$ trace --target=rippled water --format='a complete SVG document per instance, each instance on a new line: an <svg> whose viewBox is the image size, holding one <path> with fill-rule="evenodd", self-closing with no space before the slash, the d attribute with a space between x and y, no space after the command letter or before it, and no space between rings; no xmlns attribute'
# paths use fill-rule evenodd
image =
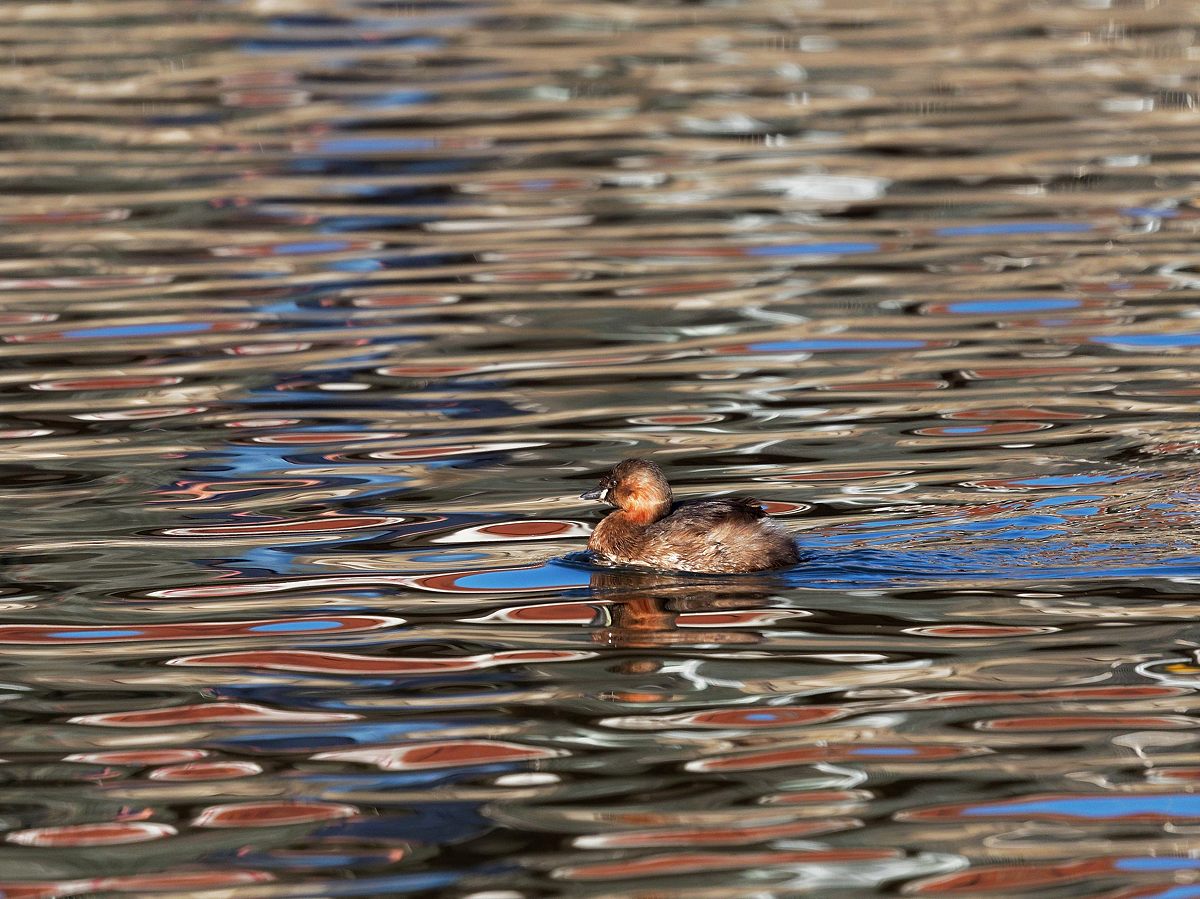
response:
<svg viewBox="0 0 1200 899"><path fill-rule="evenodd" d="M1200 11L1187 2L973 2L450 3L97 0L0 5L0 275L3 723L0 877L4 897L624 896L954 895L1200 897L1197 617L1200 601L1196 149ZM789 572L719 579L596 568L580 551L600 511L575 497L627 455L654 457L684 495L754 494L795 531L806 560Z"/></svg>

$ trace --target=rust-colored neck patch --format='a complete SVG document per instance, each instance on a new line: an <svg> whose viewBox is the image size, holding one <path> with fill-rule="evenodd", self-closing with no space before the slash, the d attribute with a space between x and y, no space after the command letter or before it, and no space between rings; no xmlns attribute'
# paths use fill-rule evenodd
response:
<svg viewBox="0 0 1200 899"><path fill-rule="evenodd" d="M630 495L622 510L631 521L641 525L649 524L663 517L668 513L670 504L655 496L649 496L644 493Z"/></svg>

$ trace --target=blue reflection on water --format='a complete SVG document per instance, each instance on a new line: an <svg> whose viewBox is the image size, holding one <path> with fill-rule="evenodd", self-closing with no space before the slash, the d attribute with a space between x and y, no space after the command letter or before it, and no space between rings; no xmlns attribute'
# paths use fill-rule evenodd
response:
<svg viewBox="0 0 1200 899"><path fill-rule="evenodd" d="M816 351L859 350L916 349L927 346L929 342L922 340L852 339L825 339L823 340L799 340L753 343L746 345L749 350L757 352Z"/></svg>
<svg viewBox="0 0 1200 899"><path fill-rule="evenodd" d="M264 625L257 625L248 629L253 632L294 632L314 630L327 630L341 626L340 622L332 620L306 619L293 620L295 621L280 622Z"/></svg>
<svg viewBox="0 0 1200 899"><path fill-rule="evenodd" d="M938 583L948 580L992 580L1065 579L1086 580L1102 578L1154 576L1195 576L1200 573L1200 554L1163 557L1144 545L1105 543L1080 544L1067 541L1044 541L1034 550L1023 545L1023 539L1038 536L1038 531L1010 534L1013 544L981 547L961 546L953 550L915 549L896 550L865 548L828 552L802 547L802 564L779 575L789 586L842 588L875 587Z"/></svg>
<svg viewBox="0 0 1200 899"><path fill-rule="evenodd" d="M372 877L359 877L352 881L329 881L310 884L298 883L289 885L287 895L296 899L317 899L329 896L375 896L398 895L434 890L455 884L472 873L467 869L451 872L434 872Z"/></svg>
<svg viewBox="0 0 1200 899"><path fill-rule="evenodd" d="M1011 235L1088 232L1094 229L1094 225L1082 222L1013 222L964 226L956 226L937 228L934 233L939 236Z"/></svg>
<svg viewBox="0 0 1200 899"><path fill-rule="evenodd" d="M556 589L567 587L587 587L590 582L590 572L563 563L558 560L551 560L543 564L527 568L486 570L460 578L456 583L465 590L500 591L507 589L535 589L539 588Z"/></svg>
<svg viewBox="0 0 1200 899"><path fill-rule="evenodd" d="M97 638L109 638L132 637L139 636L145 632L138 630L99 629L97 630L88 630L53 632L47 636L57 639L72 639L89 640Z"/></svg>
<svg viewBox="0 0 1200 899"><path fill-rule="evenodd" d="M1087 819L1111 819L1147 815L1172 818L1200 818L1200 794L1140 794L1115 796L1066 796L1024 802L985 804L964 809L962 815L973 817L1008 816L1019 814L1045 814Z"/></svg>
<svg viewBox="0 0 1200 899"><path fill-rule="evenodd" d="M387 152L421 150L433 150L440 146L441 140L422 138L382 137L338 137L324 139L317 142L313 152L318 153L342 153Z"/></svg>
<svg viewBox="0 0 1200 899"><path fill-rule="evenodd" d="M271 249L274 255L298 255L318 253L339 252L350 248L350 243L343 241L303 241L285 244L277 244Z"/></svg>
<svg viewBox="0 0 1200 899"><path fill-rule="evenodd" d="M319 230L334 233L345 231L355 231L379 228L409 226L422 222L432 220L433 216L404 216L387 214L373 215L360 215L350 216L330 216L323 219Z"/></svg>
<svg viewBox="0 0 1200 899"><path fill-rule="evenodd" d="M1114 483L1126 479L1127 475L1114 474L1110 475L1051 475L1011 480L1012 485L1025 486L1085 486Z"/></svg>
<svg viewBox="0 0 1200 899"><path fill-rule="evenodd" d="M1114 346L1151 347L1189 347L1200 346L1200 333L1178 333L1176 334L1144 334L1122 335L1107 335L1091 337L1091 342Z"/></svg>
<svg viewBox="0 0 1200 899"><path fill-rule="evenodd" d="M1117 859L1114 863L1114 867L1120 870L1139 871L1157 871L1187 869L1200 869L1200 859L1176 857L1139 857Z"/></svg>
<svg viewBox="0 0 1200 899"><path fill-rule="evenodd" d="M424 103L432 101L435 96L432 92L420 90L395 90L380 94L358 101L357 105L370 108L391 107Z"/></svg>
<svg viewBox="0 0 1200 899"><path fill-rule="evenodd" d="M1164 207L1166 208L1143 207L1128 207L1119 210L1121 214L1132 217L1147 218L1175 218L1180 215L1180 211L1176 208Z"/></svg>
<svg viewBox="0 0 1200 899"><path fill-rule="evenodd" d="M947 304L945 308L952 313L975 314L999 314L1017 312L1048 311L1064 310L1079 307L1080 300L1057 297L1043 298L1000 299L976 301L964 301Z"/></svg>
<svg viewBox="0 0 1200 899"><path fill-rule="evenodd" d="M424 739L442 729L471 724L482 726L495 726L501 722L501 716L477 716L467 719L442 721L434 719L420 720L409 723L395 723L383 724L366 722L322 723L319 730L298 731L290 732L278 730L268 732L238 734L215 741L211 744L222 748L263 753L329 750ZM473 766L464 762L459 768L481 767L488 762ZM294 708L300 705L290 694L288 700ZM525 763L503 763L518 766Z"/></svg>
<svg viewBox="0 0 1200 899"><path fill-rule="evenodd" d="M865 253L878 251L882 245L876 242L830 242L825 243L773 245L763 245L747 247L743 251L745 255L758 257Z"/></svg>
<svg viewBox="0 0 1200 899"><path fill-rule="evenodd" d="M139 337L171 335L210 331L214 324L206 322L171 322L159 323L100 327L63 331L63 337L70 339L83 339L113 337Z"/></svg>
<svg viewBox="0 0 1200 899"><path fill-rule="evenodd" d="M1102 495L1090 494L1080 494L1076 495L1055 497L1045 497L1032 502L1030 506L1037 507L1050 507L1073 504L1081 502L1098 502L1106 498Z"/></svg>

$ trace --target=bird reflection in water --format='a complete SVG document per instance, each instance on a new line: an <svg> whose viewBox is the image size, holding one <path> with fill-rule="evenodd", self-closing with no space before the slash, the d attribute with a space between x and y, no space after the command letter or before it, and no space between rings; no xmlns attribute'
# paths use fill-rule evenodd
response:
<svg viewBox="0 0 1200 899"><path fill-rule="evenodd" d="M771 594L769 575L741 578L701 579L656 572L641 573L624 570L601 570L592 573L590 584L593 594L605 601L606 625L591 632L593 642L609 646L633 648L709 645L754 645L765 639L760 631L745 629L745 625L774 619L771 614L762 615L764 602ZM642 665L646 660L637 660L628 664Z"/></svg>

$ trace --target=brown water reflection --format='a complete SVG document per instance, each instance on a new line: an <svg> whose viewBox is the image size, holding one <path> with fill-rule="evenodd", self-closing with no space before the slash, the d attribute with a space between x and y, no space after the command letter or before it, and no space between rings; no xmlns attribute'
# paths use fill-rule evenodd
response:
<svg viewBox="0 0 1200 899"><path fill-rule="evenodd" d="M1200 896L1198 723L1197 366L1195 5L1180 2L976 3L399 4L333 0L207 4L98 1L0 5L0 354L1 534L0 888L5 896L530 896L1044 895L1179 898ZM684 496L752 493L796 533L805 561L796 570L734 579L603 569L579 554L595 518L575 497L619 457L652 454Z"/></svg>

